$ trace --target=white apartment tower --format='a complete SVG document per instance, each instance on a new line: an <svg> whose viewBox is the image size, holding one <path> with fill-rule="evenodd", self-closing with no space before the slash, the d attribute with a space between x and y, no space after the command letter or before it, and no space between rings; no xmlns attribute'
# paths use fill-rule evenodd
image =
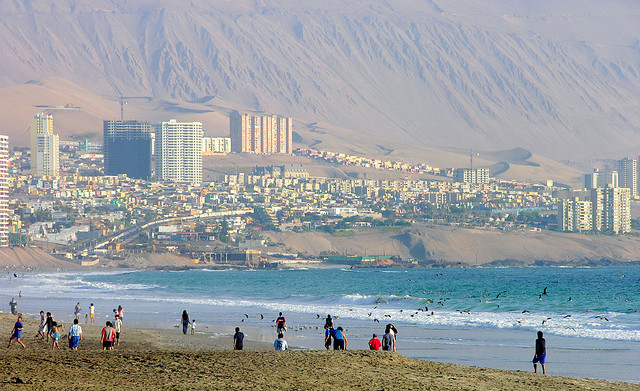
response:
<svg viewBox="0 0 640 391"><path fill-rule="evenodd" d="M8 136L4 135L0 135L0 247L9 247L9 225L10 225L8 204L9 182L8 174L9 152L9 145Z"/></svg>
<svg viewBox="0 0 640 391"><path fill-rule="evenodd" d="M52 114L37 113L33 118L31 124L31 166L32 174L38 176L59 176L59 138L57 134L53 134L53 118Z"/></svg>
<svg viewBox="0 0 640 391"><path fill-rule="evenodd" d="M559 226L562 231L574 231L578 232L585 231L591 231L593 228L592 209L592 205L591 201L581 201L577 197L572 200L564 199L560 201L559 210Z"/></svg>
<svg viewBox="0 0 640 391"><path fill-rule="evenodd" d="M636 199L638 196L638 179L637 160L626 157L618 161L619 187L624 188L630 189L631 197Z"/></svg>
<svg viewBox="0 0 640 391"><path fill-rule="evenodd" d="M616 234L623 233L627 233L631 231L631 225L630 196L631 190L628 188L624 188L610 188L606 189L605 216L606 229L611 231Z"/></svg>
<svg viewBox="0 0 640 391"><path fill-rule="evenodd" d="M202 140L203 134L202 123L198 122L177 122L174 118L167 122L162 122L155 125L155 170L156 179L165 181L180 182L199 184L202 182Z"/></svg>

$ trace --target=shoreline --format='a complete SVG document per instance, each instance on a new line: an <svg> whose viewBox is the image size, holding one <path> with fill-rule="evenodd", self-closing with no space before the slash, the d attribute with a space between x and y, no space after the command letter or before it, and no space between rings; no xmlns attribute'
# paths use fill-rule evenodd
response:
<svg viewBox="0 0 640 391"><path fill-rule="evenodd" d="M103 389L105 378L113 388L146 389L151 388L252 389L405 389L492 390L505 389L536 390L540 389L575 390L599 389L622 390L636 389L638 384L547 375L446 364L407 358L399 354L357 350L334 352L303 350L284 352L274 352L260 344L252 345L247 341L247 350L240 352L231 351L227 342L216 347L203 347L204 341L220 341L220 337L183 335L179 330L128 329L136 331L131 333L124 329L121 344L115 351L100 351L98 340L99 326L83 326L84 335L78 351L74 352L66 348L54 351L33 336L37 327L37 321L28 317L25 321L25 350L14 345L9 349L3 347L6 359L6 370L0 381L4 389L76 388ZM16 317L8 314L0 314L0 334L7 336ZM185 344L184 340L195 337L197 344ZM168 338L167 333L175 334L175 338Z"/></svg>
<svg viewBox="0 0 640 391"><path fill-rule="evenodd" d="M32 317L40 310L51 311L56 319L68 323L75 303L79 300L85 311L90 301L96 303L96 321L101 324L112 317L111 309L122 303L126 310L125 328L154 329L159 341L181 340L182 334L176 330L182 310L186 309L198 323L198 331L213 339L220 337L222 350L231 349L231 336L236 325L240 326L247 340L262 343L269 349L275 338L274 320L278 311L284 311L290 331L285 335L289 345L311 350L323 350L322 331L315 314L330 312L347 331L350 349L365 349L372 332L381 333L384 328L365 316L374 304L354 304L353 299L373 303L376 298L349 297L332 305L320 298L303 302L260 299L256 296L245 299L224 298L224 291L191 291L188 287L199 278L219 280L218 286L231 287L231 280L259 281L266 276L274 281L299 279L303 276L330 275L359 276L346 271L306 272L302 271L271 273L234 272L188 273L177 272L132 274L125 270L91 272L69 272L67 276L45 275L7 285L3 297L23 288L23 296L17 309ZM503 328L500 324L522 316L509 312L492 317L491 312L476 312L471 307L472 316L450 312L456 308L464 308L455 303L432 318L421 318L417 324L406 312L415 304L383 305L375 315L383 321L382 314L391 314L400 331L398 352L406 357L430 361L507 370L529 371L532 367L530 360L534 332L545 317L556 315L533 311L531 315L524 315L522 326ZM640 383L636 370L640 365L640 343L635 336L621 340L581 337L564 330L574 326L570 321L580 322L593 316L574 314L563 324L561 319L551 327L560 328L560 334L544 329L550 349L550 373L573 377L603 379ZM404 277L396 271L373 272L376 278ZM637 273L628 269L626 273L630 283ZM477 318L476 325L455 323ZM185 281L176 286L167 281L176 279ZM453 271L454 275L463 275L466 271ZM554 276L562 271L548 271ZM241 284L233 289L245 290ZM395 300L402 303L402 296Z"/></svg>

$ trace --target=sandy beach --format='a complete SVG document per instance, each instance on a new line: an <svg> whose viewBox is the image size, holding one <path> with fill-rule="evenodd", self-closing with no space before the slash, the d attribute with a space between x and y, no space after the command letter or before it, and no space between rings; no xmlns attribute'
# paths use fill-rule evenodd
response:
<svg viewBox="0 0 640 391"><path fill-rule="evenodd" d="M37 337L37 319L25 319L24 349L15 344L7 350L6 344L16 318L8 314L0 314L0 333L5 338L2 359L5 369L0 380L0 388L9 390L20 389L148 389L314 389L461 390L540 390L637 390L637 384L533 374L520 371L509 371L462 366L409 359L397 354L382 352L356 351L336 352L293 350L286 352L273 352L269 344L247 341L243 352L230 351L231 337L202 332L185 336L178 330L124 329L120 345L113 351L104 352L99 345L100 326L83 325L83 339L77 352L68 350L66 338L61 341L62 349L54 351Z"/></svg>

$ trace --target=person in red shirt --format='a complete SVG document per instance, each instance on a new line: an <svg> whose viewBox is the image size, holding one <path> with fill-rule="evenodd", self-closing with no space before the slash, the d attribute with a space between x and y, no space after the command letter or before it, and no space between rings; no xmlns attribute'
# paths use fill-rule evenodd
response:
<svg viewBox="0 0 640 391"><path fill-rule="evenodd" d="M378 339L376 334L374 332L372 339L368 342L370 350L380 350L381 346L381 341Z"/></svg>

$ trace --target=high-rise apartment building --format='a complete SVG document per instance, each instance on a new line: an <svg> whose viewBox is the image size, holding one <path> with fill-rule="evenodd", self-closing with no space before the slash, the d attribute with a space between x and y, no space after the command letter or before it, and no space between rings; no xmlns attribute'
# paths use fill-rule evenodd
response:
<svg viewBox="0 0 640 391"><path fill-rule="evenodd" d="M484 184L489 183L490 171L488 168L479 168L475 169L463 168L458 168L454 170L453 177L454 181L457 182L477 184Z"/></svg>
<svg viewBox="0 0 640 391"><path fill-rule="evenodd" d="M247 114L239 114L236 110L230 114L230 129L232 152L243 152L273 154L292 154L293 150L292 136L293 130L293 122L292 118L284 117L275 115L267 116L255 116Z"/></svg>
<svg viewBox="0 0 640 391"><path fill-rule="evenodd" d="M591 173L584 175L584 188L590 190L590 189L610 187L619 187L619 176L617 171L601 172L596 169Z"/></svg>
<svg viewBox="0 0 640 391"><path fill-rule="evenodd" d="M631 190L628 188L624 188L614 188L606 189L605 210L605 229L617 234L622 233L627 233L631 231L631 217L630 198Z"/></svg>
<svg viewBox="0 0 640 391"><path fill-rule="evenodd" d="M8 204L9 182L8 174L9 154L9 145L8 136L4 135L0 135L0 247L5 247L9 246L9 231L10 225Z"/></svg>
<svg viewBox="0 0 640 391"><path fill-rule="evenodd" d="M202 137L202 150L203 154L214 153L227 153L231 152L231 139L223 137Z"/></svg>
<svg viewBox="0 0 640 391"><path fill-rule="evenodd" d="M198 184L202 183L202 140L203 134L202 123L198 122L178 122L174 119L167 122L162 122L155 125L155 155L156 179L160 180L176 182L187 182Z"/></svg>
<svg viewBox="0 0 640 391"><path fill-rule="evenodd" d="M564 199L560 201L558 209L559 215L559 228L563 231L574 231L578 232L585 231L590 231L593 229L592 222L592 205L591 201L582 201L577 197L573 199Z"/></svg>
<svg viewBox="0 0 640 391"><path fill-rule="evenodd" d="M126 174L128 177L138 179L149 179L151 176L151 158L152 154L151 129L151 125L147 122L143 122L131 120L124 121L104 121L103 125L104 145L104 153L105 175L113 175Z"/></svg>
<svg viewBox="0 0 640 391"><path fill-rule="evenodd" d="M37 113L32 120L30 133L31 139L31 166L32 174L38 176L59 176L59 138L57 134L53 134L53 118L52 114Z"/></svg>
<svg viewBox="0 0 640 391"><path fill-rule="evenodd" d="M631 197L636 199L638 196L638 179L637 160L626 157L618 161L619 187L624 188L630 189Z"/></svg>
<svg viewBox="0 0 640 391"><path fill-rule="evenodd" d="M630 232L631 228L630 197L630 188L616 188L608 187L591 189L588 193L580 192L573 192L572 194L581 194L581 196L558 200L558 209L559 231L609 231L617 234Z"/></svg>

